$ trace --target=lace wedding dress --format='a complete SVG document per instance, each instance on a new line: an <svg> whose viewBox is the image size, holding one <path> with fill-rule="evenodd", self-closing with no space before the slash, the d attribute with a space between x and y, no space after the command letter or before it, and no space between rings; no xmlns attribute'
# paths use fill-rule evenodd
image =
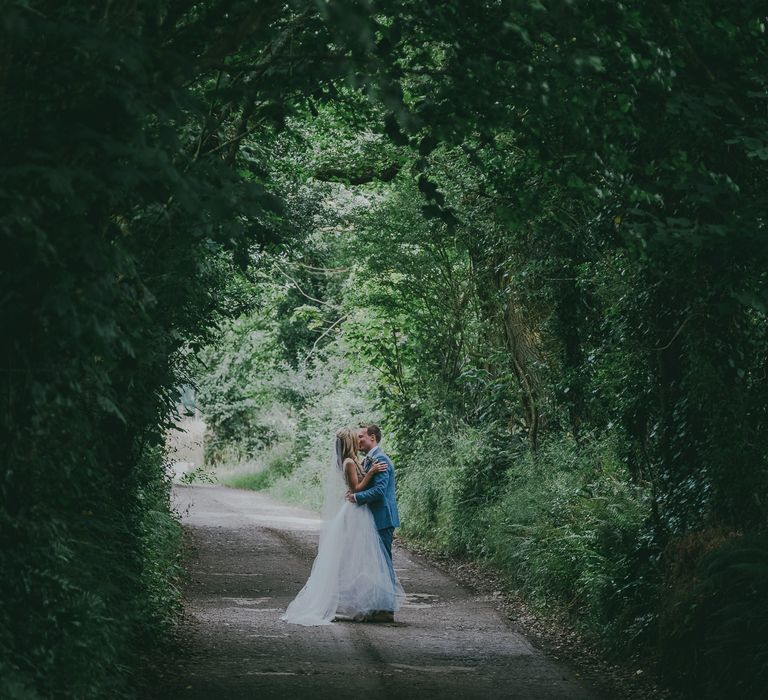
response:
<svg viewBox="0 0 768 700"><path fill-rule="evenodd" d="M367 506L350 503L343 499L346 488L337 454L335 473L331 473L326 481L325 523L321 531L318 551L308 580L281 618L286 622L309 626L329 624L337 616L352 617L380 610L397 611L406 597L396 576L391 571L386 551L376 528L372 514Z"/></svg>

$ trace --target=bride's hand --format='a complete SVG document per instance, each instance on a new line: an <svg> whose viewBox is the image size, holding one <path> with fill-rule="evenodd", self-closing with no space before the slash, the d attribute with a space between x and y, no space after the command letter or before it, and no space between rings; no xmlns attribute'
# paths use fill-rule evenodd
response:
<svg viewBox="0 0 768 700"><path fill-rule="evenodd" d="M382 473L387 471L388 467L387 463L380 460L376 460L371 468L374 473Z"/></svg>

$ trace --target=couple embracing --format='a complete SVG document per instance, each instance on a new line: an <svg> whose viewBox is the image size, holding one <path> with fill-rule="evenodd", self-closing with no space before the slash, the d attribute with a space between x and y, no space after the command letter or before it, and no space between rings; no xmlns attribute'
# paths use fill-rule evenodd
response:
<svg viewBox="0 0 768 700"><path fill-rule="evenodd" d="M394 468L391 460L380 447L381 432L377 425L363 425L358 431L344 427L335 436L335 465L329 480L331 491L326 490L326 521L321 532L318 552L308 580L281 618L288 622L304 625L323 625L341 619L376 622L392 622L396 611L405 599L405 595L394 571L391 551L394 528L400 525L396 501ZM361 462L358 452L366 456ZM333 513L328 513L329 501Z"/></svg>

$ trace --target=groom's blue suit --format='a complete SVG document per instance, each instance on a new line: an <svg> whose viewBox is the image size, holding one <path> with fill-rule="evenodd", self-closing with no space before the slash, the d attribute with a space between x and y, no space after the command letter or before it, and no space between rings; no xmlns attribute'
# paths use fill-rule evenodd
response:
<svg viewBox="0 0 768 700"><path fill-rule="evenodd" d="M370 458L367 468L370 469L376 460L384 461L387 465L387 470L376 474L373 478L371 487L355 494L355 499L358 504L367 504L372 512L375 524L378 530L382 546L387 556L387 561L391 578L396 581L392 560L392 543L394 530L400 523L396 500L395 477L392 460L377 446L366 455ZM394 598L385 608L390 611L394 609Z"/></svg>
<svg viewBox="0 0 768 700"><path fill-rule="evenodd" d="M377 446L366 455L374 461L378 460L386 462L388 469L375 475L372 480L372 486L365 490L355 494L355 499L358 504L368 504L373 516L377 529L381 530L398 527L400 523L396 500L396 488L393 464L390 458Z"/></svg>

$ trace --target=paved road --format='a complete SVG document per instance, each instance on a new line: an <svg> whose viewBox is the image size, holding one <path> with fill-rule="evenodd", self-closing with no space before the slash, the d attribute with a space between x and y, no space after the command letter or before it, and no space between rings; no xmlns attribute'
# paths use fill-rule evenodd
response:
<svg viewBox="0 0 768 700"><path fill-rule="evenodd" d="M185 594L187 609L193 619L186 663L179 666L163 696L194 700L321 699L466 699L515 698L534 700L598 698L598 694L583 686L569 670L539 652L495 611L492 601L475 595L413 554L395 546L394 564L409 599L393 624L336 623L329 626L309 628L285 624L278 618L307 579L316 550L319 522L313 513L275 503L263 494L216 486L176 486L173 498L194 547L189 563L191 580Z"/></svg>

